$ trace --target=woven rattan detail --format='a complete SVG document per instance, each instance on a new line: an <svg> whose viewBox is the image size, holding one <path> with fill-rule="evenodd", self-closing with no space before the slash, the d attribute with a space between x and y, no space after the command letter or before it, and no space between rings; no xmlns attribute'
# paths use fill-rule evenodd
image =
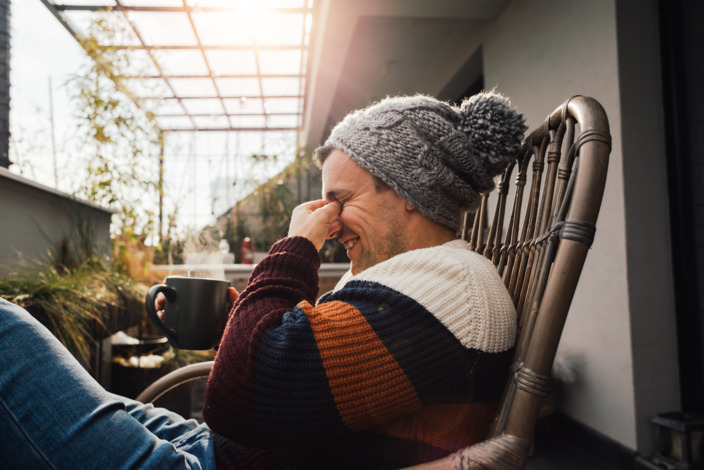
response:
<svg viewBox="0 0 704 470"><path fill-rule="evenodd" d="M532 394L543 398L549 395L553 388L553 381L549 376L541 375L523 366L521 369L517 371L514 377L514 380L518 388Z"/></svg>
<svg viewBox="0 0 704 470"><path fill-rule="evenodd" d="M464 449L456 453L454 462L456 470L518 470L524 468L531 443L529 439L523 439L516 436L508 435L503 435L496 438L485 441L469 448Z"/></svg>
<svg viewBox="0 0 704 470"><path fill-rule="evenodd" d="M576 241L590 247L593 242L596 230L595 226L591 224L587 224L573 221L565 221L560 232L560 238L568 240Z"/></svg>
<svg viewBox="0 0 704 470"><path fill-rule="evenodd" d="M581 133L575 143L576 151L578 154L579 149L585 144L589 142L595 141L607 144L610 151L611 148L611 136L598 129L587 129Z"/></svg>

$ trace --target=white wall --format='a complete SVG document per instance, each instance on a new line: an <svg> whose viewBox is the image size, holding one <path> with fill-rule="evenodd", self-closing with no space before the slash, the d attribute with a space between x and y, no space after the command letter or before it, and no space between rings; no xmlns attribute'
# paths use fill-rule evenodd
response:
<svg viewBox="0 0 704 470"><path fill-rule="evenodd" d="M588 257L564 332L559 354L569 353L580 359L582 365L576 382L565 387L560 406L571 417L629 448L649 453L647 430L652 409L639 409L636 398L641 378L634 373L634 354L654 345L642 336L632 336L632 321L646 323L651 315L674 316L669 258L667 198L663 155L657 150L664 147L655 128L655 140L648 143L652 150L645 160L650 162L643 171L650 197L626 198L624 182L624 150L622 138L622 100L620 86L616 4L614 0L571 1L557 0L514 0L487 31L483 44L485 88L496 87L510 97L517 108L526 114L530 128L534 128L564 100L576 94L592 96L603 105L609 118L613 142L604 200L597 225L596 240ZM639 278L640 286L629 285L629 269L645 267L633 262L635 254L627 226L634 229L642 221L629 214L642 212L648 208L649 223L658 226L651 236L649 224L639 227L651 248L658 250L653 272ZM677 405L676 392L669 386L651 393L666 407ZM666 347L667 353L660 362L672 366L668 377L658 375L659 379L677 383L676 360L670 347ZM656 304L635 312L631 296L644 294ZM675 344L674 331L666 329L661 340L670 345ZM629 161L642 157L643 148L634 148ZM650 207L644 205L654 198L664 202ZM649 172L663 170L661 177L649 178ZM646 251L637 255L642 259L649 259ZM650 104L657 106L657 95ZM639 177L631 178L635 184Z"/></svg>

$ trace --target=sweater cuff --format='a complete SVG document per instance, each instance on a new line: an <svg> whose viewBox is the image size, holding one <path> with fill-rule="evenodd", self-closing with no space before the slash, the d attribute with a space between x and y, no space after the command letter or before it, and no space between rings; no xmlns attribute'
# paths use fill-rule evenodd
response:
<svg viewBox="0 0 704 470"><path fill-rule="evenodd" d="M282 239L273 244L267 255L285 252L293 252L300 256L310 259L315 265L316 269L320 267L321 262L320 255L311 241L304 237L300 236L295 236Z"/></svg>

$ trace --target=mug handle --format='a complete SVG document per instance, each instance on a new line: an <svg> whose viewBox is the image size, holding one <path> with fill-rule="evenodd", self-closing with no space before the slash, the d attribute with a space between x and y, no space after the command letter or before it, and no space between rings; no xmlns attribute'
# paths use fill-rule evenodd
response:
<svg viewBox="0 0 704 470"><path fill-rule="evenodd" d="M172 345L177 343L176 333L172 330L166 327L162 321L158 317L155 307L155 299L159 292L163 292L167 300L171 302L175 301L177 296L176 290L164 284L158 284L151 287L146 295L145 304L146 310L149 317L153 323L167 338Z"/></svg>

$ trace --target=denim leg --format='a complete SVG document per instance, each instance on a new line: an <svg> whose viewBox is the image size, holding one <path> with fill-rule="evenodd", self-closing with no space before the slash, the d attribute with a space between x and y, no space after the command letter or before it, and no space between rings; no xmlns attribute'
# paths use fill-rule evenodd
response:
<svg viewBox="0 0 704 470"><path fill-rule="evenodd" d="M185 434L203 429L208 429L206 424L199 424L197 420L193 419L185 419L179 415L167 409L154 407L152 404L145 404L128 398L112 394L113 398L124 403L127 413L139 422L152 433L156 435L161 439L169 441L178 441Z"/></svg>
<svg viewBox="0 0 704 470"><path fill-rule="evenodd" d="M0 468L105 469L125 468L156 469L215 468L212 434L207 427L167 411L108 393L87 373L66 349L40 324L22 308L0 299Z"/></svg>

